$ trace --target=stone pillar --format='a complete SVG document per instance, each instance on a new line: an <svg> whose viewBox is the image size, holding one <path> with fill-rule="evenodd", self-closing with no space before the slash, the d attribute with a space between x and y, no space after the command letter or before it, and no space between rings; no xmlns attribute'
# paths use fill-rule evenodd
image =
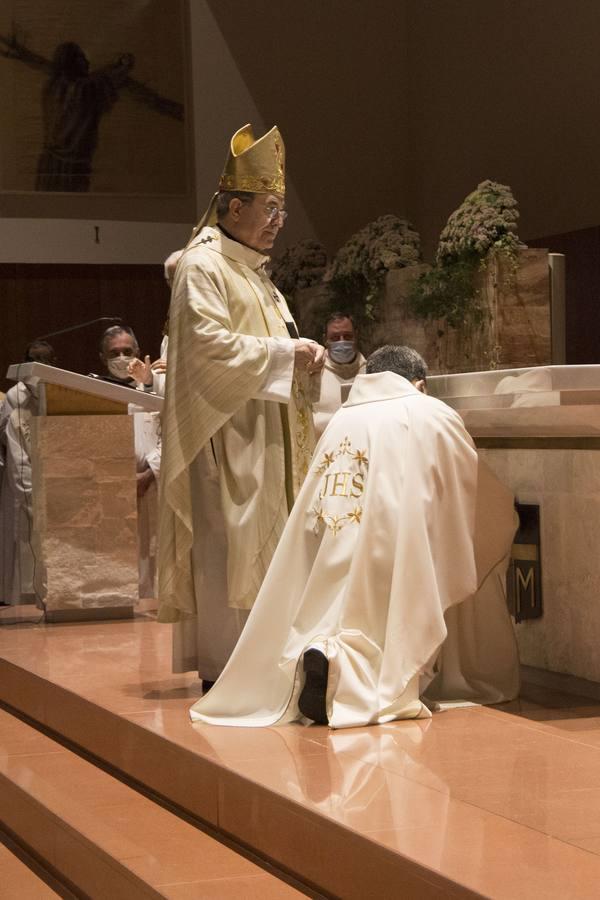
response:
<svg viewBox="0 0 600 900"><path fill-rule="evenodd" d="M33 535L36 564L35 580L38 594L45 600L48 621L93 618L130 617L138 595L136 468L133 437L133 418L127 415L39 416L32 419L31 445L33 497Z"/></svg>

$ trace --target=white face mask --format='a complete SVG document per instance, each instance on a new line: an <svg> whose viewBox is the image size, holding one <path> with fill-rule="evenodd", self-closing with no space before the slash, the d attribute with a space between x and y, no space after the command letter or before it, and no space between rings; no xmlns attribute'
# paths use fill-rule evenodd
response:
<svg viewBox="0 0 600 900"><path fill-rule="evenodd" d="M119 379L124 380L130 377L128 370L129 363L132 361L132 357L127 356L123 354L121 354L117 357L112 358L107 361L107 368L111 375Z"/></svg>
<svg viewBox="0 0 600 900"><path fill-rule="evenodd" d="M329 344L328 351L330 357L335 363L344 364L352 362L356 356L356 349L353 341L334 341Z"/></svg>

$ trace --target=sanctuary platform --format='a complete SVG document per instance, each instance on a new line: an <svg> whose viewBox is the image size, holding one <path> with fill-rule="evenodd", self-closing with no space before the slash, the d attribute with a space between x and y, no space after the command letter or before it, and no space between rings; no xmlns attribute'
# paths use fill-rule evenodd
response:
<svg viewBox="0 0 600 900"><path fill-rule="evenodd" d="M170 627L158 624L149 610L130 620L43 625L36 610L0 610L0 817L4 831L73 892L99 898L284 898L304 895L350 898L435 898L484 896L509 900L596 898L600 881L600 700L526 685L519 701L492 708L455 709L429 719L334 732L323 726L238 729L191 724L186 712L200 691L196 677L170 673Z"/></svg>

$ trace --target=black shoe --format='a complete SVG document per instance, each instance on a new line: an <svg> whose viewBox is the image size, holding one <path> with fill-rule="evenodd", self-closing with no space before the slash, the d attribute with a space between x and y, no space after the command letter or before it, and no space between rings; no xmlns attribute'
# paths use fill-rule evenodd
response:
<svg viewBox="0 0 600 900"><path fill-rule="evenodd" d="M203 695L207 693L214 685L216 681L213 681L202 679L201 683L202 685L202 691Z"/></svg>
<svg viewBox="0 0 600 900"><path fill-rule="evenodd" d="M329 663L325 654L316 649L309 649L303 655L303 666L305 674L305 683L298 700L298 706L301 714L319 724L329 724L326 709L326 698Z"/></svg>

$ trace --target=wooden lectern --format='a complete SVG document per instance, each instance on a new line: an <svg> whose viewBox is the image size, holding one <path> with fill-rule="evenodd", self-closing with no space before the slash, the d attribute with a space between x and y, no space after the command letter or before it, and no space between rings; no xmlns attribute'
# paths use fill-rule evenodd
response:
<svg viewBox="0 0 600 900"><path fill-rule="evenodd" d="M160 412L164 398L35 362L12 365L7 372L8 379L23 382L35 396L35 411L30 420L30 451L32 470L33 549L35 558L35 592L45 608L47 621L120 618L131 617L138 593L137 507L133 412Z"/></svg>

